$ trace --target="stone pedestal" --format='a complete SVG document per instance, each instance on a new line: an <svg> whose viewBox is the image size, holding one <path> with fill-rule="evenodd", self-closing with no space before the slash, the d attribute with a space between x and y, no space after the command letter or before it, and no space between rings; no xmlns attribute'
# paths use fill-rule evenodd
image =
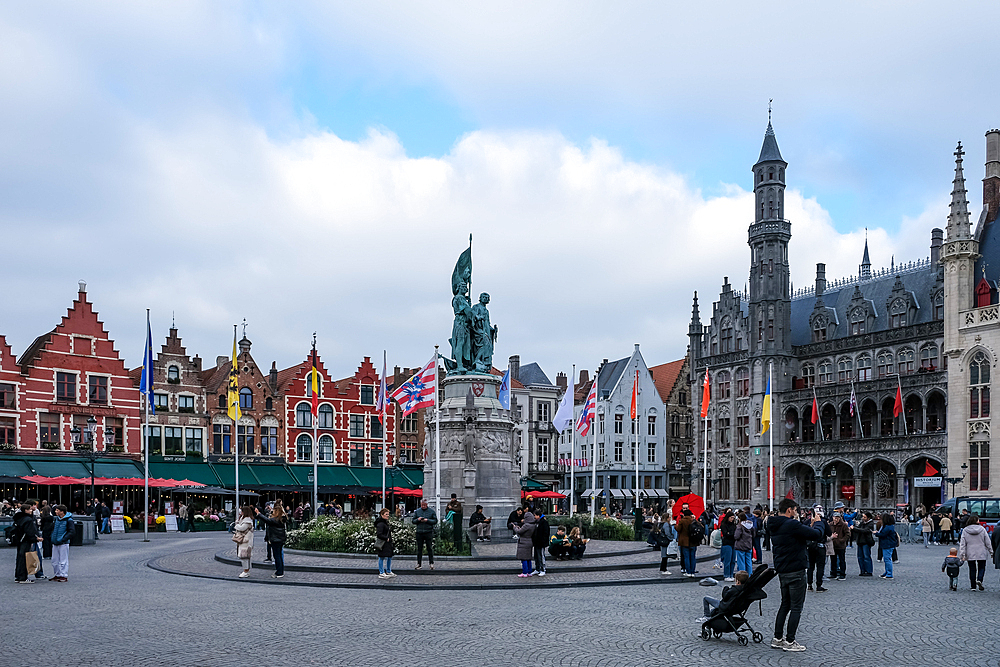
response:
<svg viewBox="0 0 1000 667"><path fill-rule="evenodd" d="M520 474L514 463L515 453L512 446L513 421L509 411L500 406L497 393L502 378L491 375L472 374L446 377L442 382L444 398L441 404L440 445L441 486L440 493L442 513L453 492L463 504L463 520L466 525L477 504L483 505L485 516L493 518L494 526L503 527L509 514L520 501ZM436 494L434 469L435 463L435 426L429 419L425 443L424 496L433 507Z"/></svg>

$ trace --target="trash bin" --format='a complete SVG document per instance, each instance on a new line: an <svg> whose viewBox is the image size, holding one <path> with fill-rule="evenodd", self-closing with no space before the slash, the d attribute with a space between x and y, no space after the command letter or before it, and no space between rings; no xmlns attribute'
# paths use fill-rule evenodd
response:
<svg viewBox="0 0 1000 667"><path fill-rule="evenodd" d="M74 536L70 543L71 546L76 546L91 545L95 543L96 529L96 524L93 516L78 516L74 515L73 518L76 528Z"/></svg>

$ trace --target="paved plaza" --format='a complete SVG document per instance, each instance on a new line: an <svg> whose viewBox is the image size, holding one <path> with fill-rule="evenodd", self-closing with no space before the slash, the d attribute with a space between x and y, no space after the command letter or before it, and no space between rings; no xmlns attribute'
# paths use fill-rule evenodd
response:
<svg viewBox="0 0 1000 667"><path fill-rule="evenodd" d="M168 665L492 665L838 665L891 667L908 665L991 666L1000 665L1000 641L995 630L1000 604L997 570L989 569L986 593L969 592L967 577L958 592L949 592L940 565L947 548L903 545L894 581L858 578L856 562L849 560L849 579L827 583L830 592L808 594L798 640L809 648L804 654L789 654L761 645L739 646L730 635L706 643L697 636L702 596L722 591L685 580L657 585L549 588L524 586L525 590L375 590L304 586L310 573L289 573L288 584L263 585L235 579L240 568L221 565L212 555L228 549L228 533L153 534L151 543L141 543L141 535L109 535L95 546L72 549L69 582L18 586L8 577L2 600L7 623L0 659L2 665ZM191 562L233 578L225 580L171 574L147 567L155 559ZM777 582L772 582L761 619L754 607L748 619L769 638L777 603ZM414 563L401 560L395 566L401 580L419 578L406 573ZM420 580L450 577L443 560L435 573L419 575ZM12 571L14 550L2 549L0 557ZM254 577L271 581L267 572L255 570ZM561 576L554 570L545 583L556 583ZM13 629L23 619L26 627Z"/></svg>

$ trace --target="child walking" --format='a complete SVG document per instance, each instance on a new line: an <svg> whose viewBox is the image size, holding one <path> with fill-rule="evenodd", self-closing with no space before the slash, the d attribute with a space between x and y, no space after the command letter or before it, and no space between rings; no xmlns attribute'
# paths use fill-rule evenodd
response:
<svg viewBox="0 0 1000 667"><path fill-rule="evenodd" d="M958 555L958 550L952 547L949 552L949 556L945 558L942 567L942 572L946 572L949 578L949 589L953 591L957 591L957 582L962 562Z"/></svg>

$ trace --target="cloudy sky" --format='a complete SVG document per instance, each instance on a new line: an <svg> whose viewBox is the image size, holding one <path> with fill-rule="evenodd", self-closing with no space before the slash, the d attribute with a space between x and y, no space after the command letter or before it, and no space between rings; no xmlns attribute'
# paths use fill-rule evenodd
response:
<svg viewBox="0 0 1000 667"><path fill-rule="evenodd" d="M210 360L230 350L232 325L245 319L258 363L285 367L304 359L314 330L329 369L346 377L363 357L388 352L389 365L421 365L451 333L450 274L455 260L474 233L473 292L490 291L492 319L500 329L495 362L502 367L511 353L540 362L549 374L624 356L639 342L650 365L684 356L692 291L699 290L705 314L726 275L741 290L747 274L746 227L753 217L750 172L766 128L768 99L774 98L774 127L788 170L793 283L810 284L816 261L826 261L829 278L856 273L867 226L873 264L926 257L931 227L944 225L958 139L966 144L971 207L980 207L985 131L1000 124L995 3L875 3L597 3L500 3L6 3L0 11L0 217L7 250L0 329L19 356L34 337L57 325L81 279L130 367L140 364L145 308L151 308L155 346L162 342L173 315L189 351Z"/></svg>

